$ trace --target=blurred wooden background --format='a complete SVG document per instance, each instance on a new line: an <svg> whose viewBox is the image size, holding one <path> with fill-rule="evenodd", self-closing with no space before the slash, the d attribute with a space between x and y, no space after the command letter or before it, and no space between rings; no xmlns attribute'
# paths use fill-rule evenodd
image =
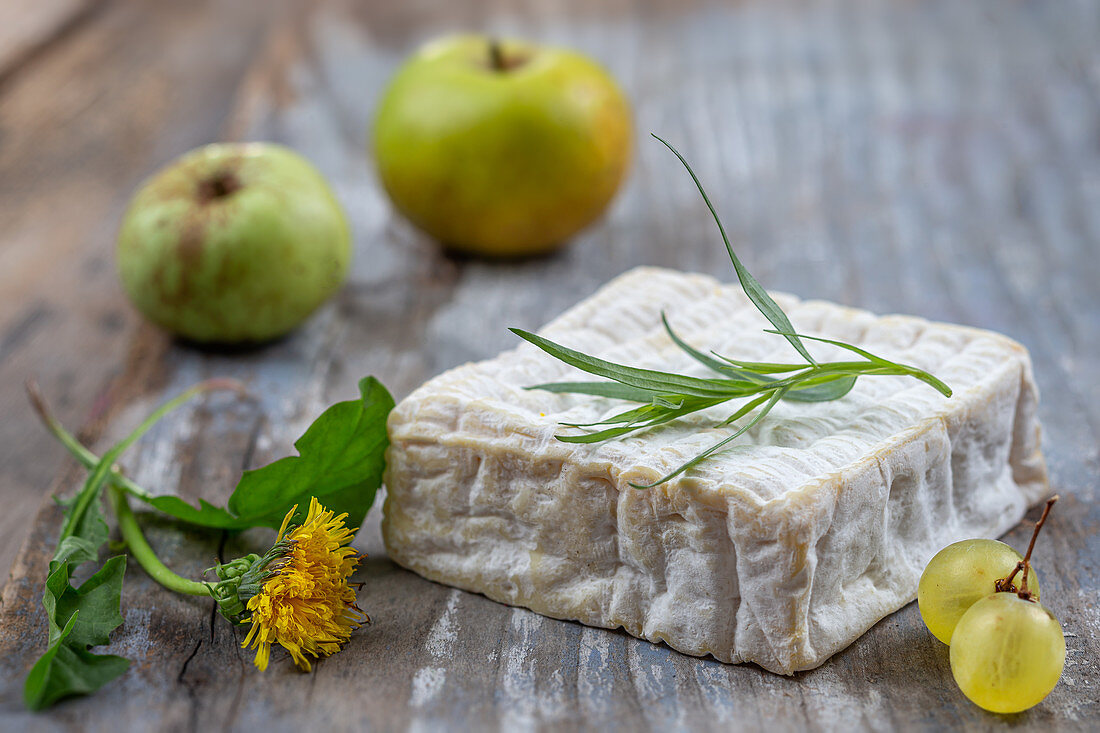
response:
<svg viewBox="0 0 1100 733"><path fill-rule="evenodd" d="M281 656L264 676L237 647L243 636L212 616L209 602L173 597L130 569L115 650L136 660L129 673L97 694L33 717L20 706L21 679L46 640L38 599L59 516L47 496L75 487L81 476L37 424L23 396L22 380L34 375L64 421L100 445L123 432L157 401L208 374L244 377L262 400L250 406L216 400L194 405L159 427L123 461L139 481L159 490L223 500L242 469L277 457L328 402L352 397L357 378L375 373L398 397L445 368L515 345L506 326L537 327L610 277L640 263L733 276L701 202L668 153L644 135L657 131L685 151L713 195L747 265L768 287L887 312L902 312L996 329L1025 343L1034 359L1053 487L1063 495L1037 551L1045 602L1065 624L1069 654L1063 681L1043 705L1008 720L1013 726L1094 730L1100 720L1100 510L1096 505L1100 401L1100 4L1086 0L1051 3L1010 1L646 2L144 2L140 0L8 0L0 10L0 567L13 568L3 596L0 666L0 727L38 729L458 729L599 728L705 729L994 728L1006 722L968 705L951 682L945 650L922 628L914 604L901 610L818 670L789 679L689 657L623 635L541 617L423 581L386 561L373 512L356 544L371 555L362 574L365 607L376 621L311 676L297 674ZM606 217L555 257L504 265L449 258L392 213L374 178L364 142L376 95L399 61L424 40L459 28L520 35L575 47L603 61L633 98L639 135L632 177ZM140 322L116 285L111 247L129 193L153 170L193 146L221 139L270 139L291 145L315 162L333 183L353 223L356 251L351 282L336 300L288 340L244 354L203 353L181 346ZM264 545L268 533L226 539L156 523L149 535L186 572L202 570L213 556ZM1021 526L1008 539L1022 547L1029 531Z"/></svg>

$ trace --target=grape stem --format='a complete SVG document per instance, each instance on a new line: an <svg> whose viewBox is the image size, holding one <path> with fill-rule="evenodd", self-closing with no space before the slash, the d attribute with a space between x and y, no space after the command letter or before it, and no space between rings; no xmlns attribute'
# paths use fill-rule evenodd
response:
<svg viewBox="0 0 1100 733"><path fill-rule="evenodd" d="M1030 559L1039 533L1045 522L1054 503L1059 499L1059 495L1054 495L1047 501L1041 516L1035 525L1025 556L1007 577L996 581L995 586L997 592L1016 592L1019 597L1024 600L1032 600L1033 595L1028 588L1028 577L1030 570ZM1022 571L1023 573L1020 589L1017 591L1013 583L1016 574Z"/></svg>

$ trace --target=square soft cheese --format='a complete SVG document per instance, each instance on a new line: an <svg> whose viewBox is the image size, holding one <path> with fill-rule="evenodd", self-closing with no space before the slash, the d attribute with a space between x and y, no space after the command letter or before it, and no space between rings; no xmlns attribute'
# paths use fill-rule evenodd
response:
<svg viewBox="0 0 1100 733"><path fill-rule="evenodd" d="M574 445L555 440L563 422L591 424L633 404L610 399L523 389L538 383L594 379L526 343L487 361L460 366L428 381L390 414L383 533L391 559L428 578L549 616L627 632L693 655L711 655L725 662L751 662L785 675L819 665L890 613L913 599L923 566L937 550L959 538L1000 536L1048 491L1036 417L1037 393L1027 352L1021 345L997 333L901 316L878 317L866 311L774 294L798 332L845 340L879 355L928 370L954 388L950 399L910 377L865 377L841 400L818 403L781 402L755 427L693 470L659 487L639 491L628 484L653 482L736 429L714 426L738 407L737 401L620 440ZM639 268L622 275L542 329L539 333L566 346L622 364L713 377L672 343L661 326L661 311L687 343L740 360L796 362L800 358L782 337L762 332L770 326L735 284L665 269ZM818 358L851 359L850 353L806 342Z"/></svg>

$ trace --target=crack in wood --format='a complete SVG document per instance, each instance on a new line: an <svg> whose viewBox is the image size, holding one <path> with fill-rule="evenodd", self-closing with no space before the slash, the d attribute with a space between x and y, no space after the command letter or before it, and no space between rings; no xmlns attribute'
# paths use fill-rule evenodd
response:
<svg viewBox="0 0 1100 733"><path fill-rule="evenodd" d="M256 417L253 422L242 457L240 466L242 471L251 470L253 457L255 452L262 429L266 421L265 415L261 412ZM223 539L219 548L219 562L225 562L220 554L224 549L224 534Z"/></svg>
<svg viewBox="0 0 1100 733"><path fill-rule="evenodd" d="M198 730L198 717L200 705L200 700L198 692L198 683L193 682L186 680L186 674L188 667L197 654L203 644L203 640L199 639L196 643L190 654L182 665L176 679L176 684L183 687L190 702L188 708L191 730Z"/></svg>
<svg viewBox="0 0 1100 733"><path fill-rule="evenodd" d="M184 679L188 666L197 653L203 643L203 639L199 639L188 657L184 661L177 676L177 682L186 686L188 685Z"/></svg>

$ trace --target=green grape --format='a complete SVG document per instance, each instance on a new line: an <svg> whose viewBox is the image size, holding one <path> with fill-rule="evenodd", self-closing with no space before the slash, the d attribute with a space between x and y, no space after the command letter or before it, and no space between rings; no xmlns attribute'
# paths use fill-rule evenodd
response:
<svg viewBox="0 0 1100 733"><path fill-rule="evenodd" d="M996 591L995 582L1008 576L1023 558L1015 549L999 541L986 539L971 539L950 544L935 555L926 567L919 582L917 598L922 619L932 634L942 642L950 644L956 624L974 603ZM1028 587L1035 598L1039 599L1039 584L1033 568L1028 575ZM1014 584L1020 586L1023 574L1017 574Z"/></svg>
<svg viewBox="0 0 1100 733"><path fill-rule="evenodd" d="M1012 713L1026 710L1043 700L1056 685L1062 673L1066 651L1064 636L1058 620L1039 603L1022 599L1014 593L996 593L973 604L960 620L955 630L950 650L950 662L953 675L962 692L974 703L987 710L999 713Z"/></svg>

